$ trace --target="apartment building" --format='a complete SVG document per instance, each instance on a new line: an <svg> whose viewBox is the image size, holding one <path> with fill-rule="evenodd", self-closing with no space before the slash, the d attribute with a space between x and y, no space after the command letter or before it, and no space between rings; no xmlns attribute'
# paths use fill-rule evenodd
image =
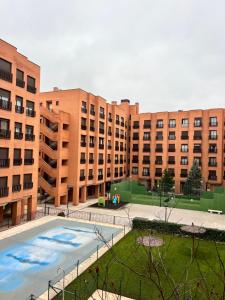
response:
<svg viewBox="0 0 225 300"><path fill-rule="evenodd" d="M76 205L80 202L85 202L87 198L94 197L105 194L105 191L109 189L111 182L119 181L126 178L129 174L129 127L130 115L134 114L138 114L138 104L130 105L129 100L121 100L120 104L113 102L110 104L103 98L84 91L80 89L62 90L56 88L50 92L41 93L40 98L41 104L40 108L41 120L40 162L39 179L39 184L41 189L41 193L45 198L54 202L56 206L63 204L72 203Z"/></svg>
<svg viewBox="0 0 225 300"><path fill-rule="evenodd" d="M206 189L212 190L215 186L225 186L225 109L209 109L205 110L197 110L170 112L148 113L131 115L130 171L131 177L135 180L139 180L149 188L156 186L163 173L164 169L168 169L169 173L174 177L175 183L175 191L179 193L183 191L184 184L194 160L198 162L203 176L203 183Z"/></svg>
<svg viewBox="0 0 225 300"><path fill-rule="evenodd" d="M28 219L32 219L35 215L37 202L38 174L39 140L39 96L40 74L40 67L27 59L24 55L20 54L15 47L0 39L0 224L2 223L5 216L10 216L14 225L19 223L22 217L26 212Z"/></svg>

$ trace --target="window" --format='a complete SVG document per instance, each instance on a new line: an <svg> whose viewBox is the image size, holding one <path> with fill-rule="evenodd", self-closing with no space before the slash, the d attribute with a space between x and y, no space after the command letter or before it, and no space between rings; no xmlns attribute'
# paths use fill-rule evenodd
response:
<svg viewBox="0 0 225 300"><path fill-rule="evenodd" d="M189 120L187 118L183 118L181 124L182 127L188 127L189 125Z"/></svg>
<svg viewBox="0 0 225 300"><path fill-rule="evenodd" d="M104 118L105 116L105 111L103 107L100 107L100 118Z"/></svg>
<svg viewBox="0 0 225 300"><path fill-rule="evenodd" d="M181 135L181 139L185 140L189 138L188 133L188 131L182 131Z"/></svg>
<svg viewBox="0 0 225 300"><path fill-rule="evenodd" d="M218 122L217 124L217 117L210 117L209 124L209 126L217 126Z"/></svg>
<svg viewBox="0 0 225 300"><path fill-rule="evenodd" d="M209 160L208 165L211 166L217 166L217 164L216 157L209 157Z"/></svg>
<svg viewBox="0 0 225 300"><path fill-rule="evenodd" d="M21 149L15 148L14 147L14 152L13 165L18 166L16 165L20 165L22 164L21 153Z"/></svg>
<svg viewBox="0 0 225 300"><path fill-rule="evenodd" d="M14 137L16 139L21 139L23 138L22 129L22 123L15 122Z"/></svg>
<svg viewBox="0 0 225 300"><path fill-rule="evenodd" d="M23 111L23 98L19 96L16 96L16 104L15 109L16 113L23 113L24 109Z"/></svg>
<svg viewBox="0 0 225 300"><path fill-rule="evenodd" d="M216 170L209 170L208 177L209 180L217 180L217 177Z"/></svg>
<svg viewBox="0 0 225 300"><path fill-rule="evenodd" d="M0 177L0 197L4 197L8 196L8 185L7 187L8 183L8 177L6 176L2 177Z"/></svg>
<svg viewBox="0 0 225 300"><path fill-rule="evenodd" d="M9 132L10 121L6 119L0 119L0 138L6 138L6 139L10 138L10 130Z"/></svg>
<svg viewBox="0 0 225 300"><path fill-rule="evenodd" d="M209 153L217 153L217 144L209 144Z"/></svg>
<svg viewBox="0 0 225 300"><path fill-rule="evenodd" d="M176 126L176 120L174 119L170 119L169 122L169 128L175 128Z"/></svg>
<svg viewBox="0 0 225 300"><path fill-rule="evenodd" d="M183 156L182 155L180 164L183 165L188 165L188 158Z"/></svg>
<svg viewBox="0 0 225 300"><path fill-rule="evenodd" d="M163 161L162 160L162 156L156 156L155 164L160 164L161 165Z"/></svg>
<svg viewBox="0 0 225 300"><path fill-rule="evenodd" d="M0 58L0 79L7 81L12 82L11 65L11 63L5 60Z"/></svg>
<svg viewBox="0 0 225 300"><path fill-rule="evenodd" d="M143 139L144 140L150 140L150 132L144 132Z"/></svg>
<svg viewBox="0 0 225 300"><path fill-rule="evenodd" d="M104 134L104 123L103 122L99 122L99 133Z"/></svg>
<svg viewBox="0 0 225 300"><path fill-rule="evenodd" d="M202 125L202 118L195 118L194 121L194 127L201 127Z"/></svg>
<svg viewBox="0 0 225 300"><path fill-rule="evenodd" d="M95 115L95 107L92 103L90 106L90 113L91 115Z"/></svg>
<svg viewBox="0 0 225 300"><path fill-rule="evenodd" d="M33 150L31 149L25 149L24 156L24 164L27 165L32 165L34 161L33 156Z"/></svg>
<svg viewBox="0 0 225 300"><path fill-rule="evenodd" d="M81 118L81 128L82 130L86 130L87 126L86 125L86 118Z"/></svg>
<svg viewBox="0 0 225 300"><path fill-rule="evenodd" d="M168 159L168 164L175 164L175 157L173 156L169 156Z"/></svg>
<svg viewBox="0 0 225 300"><path fill-rule="evenodd" d="M215 130L210 130L209 133L209 139L213 140L217 139L217 131Z"/></svg>
<svg viewBox="0 0 225 300"><path fill-rule="evenodd" d="M175 152L175 144L169 144L168 151L171 152Z"/></svg>
<svg viewBox="0 0 225 300"><path fill-rule="evenodd" d="M9 148L0 148L0 168L5 168L9 167L9 160L8 156L9 152Z"/></svg>
<svg viewBox="0 0 225 300"><path fill-rule="evenodd" d="M82 101L81 106L81 112L86 113L87 113L87 103L84 101Z"/></svg>
<svg viewBox="0 0 225 300"><path fill-rule="evenodd" d="M144 120L144 127L143 125L144 129L150 129L151 127L151 121L149 120Z"/></svg>
<svg viewBox="0 0 225 300"><path fill-rule="evenodd" d="M91 119L90 122L90 131L95 131L95 124L94 120Z"/></svg>
<svg viewBox="0 0 225 300"><path fill-rule="evenodd" d="M138 173L138 167L133 167L132 169L132 173L133 175L137 175Z"/></svg>
<svg viewBox="0 0 225 300"><path fill-rule="evenodd" d="M112 122L112 114L113 113L109 112L108 117L108 121L111 122Z"/></svg>
<svg viewBox="0 0 225 300"><path fill-rule="evenodd" d="M194 140L201 140L202 138L202 132L200 131L194 131Z"/></svg>
<svg viewBox="0 0 225 300"><path fill-rule="evenodd" d="M27 76L27 91L31 92L32 93L36 93L35 83L35 79L33 77L29 76Z"/></svg>
<svg viewBox="0 0 225 300"><path fill-rule="evenodd" d="M0 89L0 108L4 110L9 110L9 111L11 110L11 106L12 106L10 101L10 97L11 95L10 91L4 90L5 89Z"/></svg>
<svg viewBox="0 0 225 300"><path fill-rule="evenodd" d="M35 113L34 106L35 105L33 101L27 100L26 103L26 115L31 117L35 117Z"/></svg>
<svg viewBox="0 0 225 300"><path fill-rule="evenodd" d="M116 124L119 125L120 123L120 119L119 115L116 115Z"/></svg>
<svg viewBox="0 0 225 300"><path fill-rule="evenodd" d="M163 128L163 120L159 119L161 120L157 120L156 124L156 128Z"/></svg>
<svg viewBox="0 0 225 300"><path fill-rule="evenodd" d="M194 144L193 151L195 153L201 153L201 144Z"/></svg>
<svg viewBox="0 0 225 300"><path fill-rule="evenodd" d="M134 121L133 124L133 129L138 129L139 127L139 121Z"/></svg>
<svg viewBox="0 0 225 300"><path fill-rule="evenodd" d="M194 157L194 162L199 166L201 166L201 157Z"/></svg>
<svg viewBox="0 0 225 300"><path fill-rule="evenodd" d="M24 185L24 189L31 189L33 186L32 178L32 174L24 174L24 181L23 179Z"/></svg>
<svg viewBox="0 0 225 300"><path fill-rule="evenodd" d="M13 192L19 192L21 189L20 179L20 175L13 175L12 191Z"/></svg>
<svg viewBox="0 0 225 300"><path fill-rule="evenodd" d="M156 140L163 140L163 132L162 131L158 131L157 133L156 131Z"/></svg>
<svg viewBox="0 0 225 300"><path fill-rule="evenodd" d="M144 167L143 170L143 174L141 175L145 176L149 176L150 174L149 168Z"/></svg>
<svg viewBox="0 0 225 300"><path fill-rule="evenodd" d="M169 134L169 138L168 136L169 140L175 140L176 139L175 132L176 131L170 131Z"/></svg>
<svg viewBox="0 0 225 300"><path fill-rule="evenodd" d="M139 140L139 133L138 132L134 132L133 135L133 140Z"/></svg>
<svg viewBox="0 0 225 300"><path fill-rule="evenodd" d="M26 132L25 139L31 141L33 141L35 137L33 133L34 129L34 127L30 125L26 125Z"/></svg>
<svg viewBox="0 0 225 300"><path fill-rule="evenodd" d="M24 88L25 84L24 79L24 72L20 71L22 70L17 69L16 72L16 85L22 88Z"/></svg>
<svg viewBox="0 0 225 300"><path fill-rule="evenodd" d="M181 147L181 152L188 152L188 145L186 144L182 144Z"/></svg>

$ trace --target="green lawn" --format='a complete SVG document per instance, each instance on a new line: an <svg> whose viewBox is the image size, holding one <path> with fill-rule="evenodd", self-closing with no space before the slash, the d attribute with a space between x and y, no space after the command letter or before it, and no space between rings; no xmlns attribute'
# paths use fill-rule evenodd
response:
<svg viewBox="0 0 225 300"><path fill-rule="evenodd" d="M165 299L175 299L174 296L168 298L172 290L170 278L179 286L178 292L191 291L193 298L187 296L178 299L222 299L222 293L224 278L220 268L219 260L216 254L216 247L213 242L200 240L199 241L196 259L190 264L190 256L192 243L192 239L185 237L180 237L168 235L161 235L157 233L153 235L163 238L165 242L164 246L155 249L152 251L154 264L149 263L150 248L137 245L136 241L137 237L146 233L144 232L132 231L101 258L96 262L67 288L67 290L72 291L77 290L77 295L76 299L85 300L96 290L97 286L96 267L99 267L99 287L112 292L117 293L121 290L122 295L135 299L144 299L148 300L163 299L159 291L153 281L158 282L158 277L163 288ZM225 258L225 249L224 244L217 244L218 250L221 256L223 262ZM166 272L159 258L162 255ZM75 299L70 296L66 295L64 299ZM102 285L107 276L106 285ZM54 299L63 299L60 295ZM156 272L154 270L154 265L157 265ZM205 297L206 291L210 297ZM209 288L207 291L206 284Z"/></svg>

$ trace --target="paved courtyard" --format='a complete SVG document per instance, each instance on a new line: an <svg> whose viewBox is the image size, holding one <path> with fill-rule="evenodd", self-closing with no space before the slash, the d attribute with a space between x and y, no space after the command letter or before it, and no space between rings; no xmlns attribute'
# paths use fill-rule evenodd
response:
<svg viewBox="0 0 225 300"><path fill-rule="evenodd" d="M191 225L192 221L196 225L210 228L214 228L221 229L225 230L225 215L211 214L207 212L188 210L173 208L168 208L155 206L134 204L129 204L125 207L121 208L117 210L112 210L99 208L87 207L98 200L89 200L85 203L82 203L77 206L69 206L69 209L73 210L77 210L96 213L100 214L104 214L132 218L136 217L140 217L147 218L151 220L155 219L160 220L165 220L165 218L170 222L178 223L182 224ZM61 208L66 208L66 206L61 206Z"/></svg>

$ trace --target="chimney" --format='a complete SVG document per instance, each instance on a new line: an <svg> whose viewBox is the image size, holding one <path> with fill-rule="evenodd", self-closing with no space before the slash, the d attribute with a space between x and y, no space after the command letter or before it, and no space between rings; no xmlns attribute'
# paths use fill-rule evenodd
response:
<svg viewBox="0 0 225 300"><path fill-rule="evenodd" d="M59 88L57 87L53 87L53 91L59 91Z"/></svg>

